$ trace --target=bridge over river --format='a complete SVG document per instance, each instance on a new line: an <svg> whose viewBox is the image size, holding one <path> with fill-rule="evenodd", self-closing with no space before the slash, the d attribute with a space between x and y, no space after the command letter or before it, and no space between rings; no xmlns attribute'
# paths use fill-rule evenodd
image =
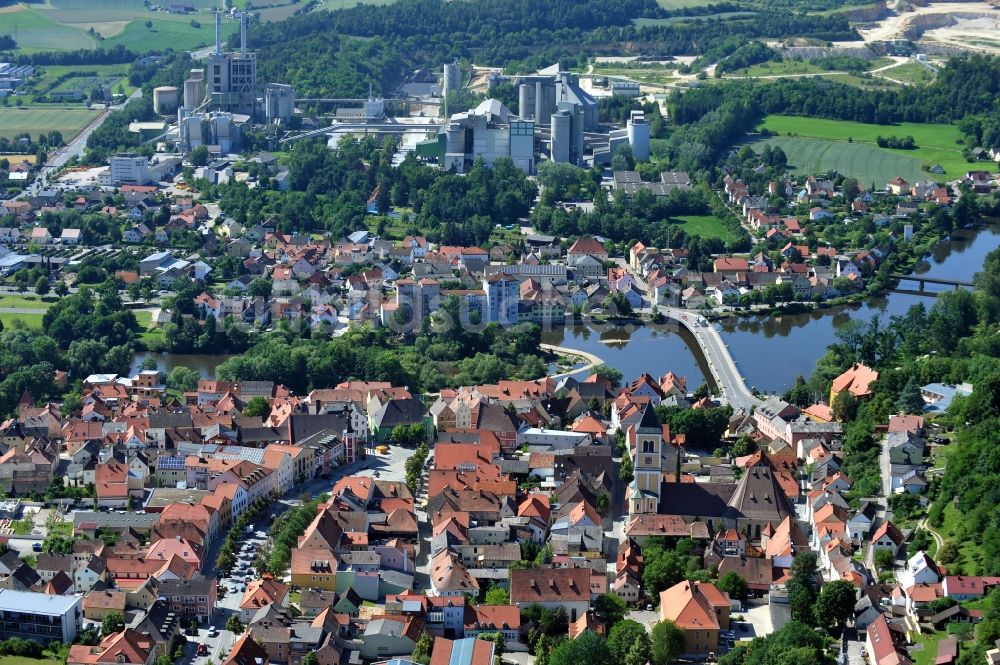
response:
<svg viewBox="0 0 1000 665"><path fill-rule="evenodd" d="M749 412L752 407L761 405L761 400L749 390L726 345L721 336L712 323L696 313L674 308L660 307L659 311L689 331L697 343L708 364L713 378L726 402L731 405L734 411L742 410Z"/></svg>

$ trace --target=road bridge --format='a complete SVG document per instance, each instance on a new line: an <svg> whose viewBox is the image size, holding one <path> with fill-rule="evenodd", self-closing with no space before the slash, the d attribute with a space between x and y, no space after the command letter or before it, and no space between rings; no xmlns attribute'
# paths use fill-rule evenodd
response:
<svg viewBox="0 0 1000 665"><path fill-rule="evenodd" d="M919 291L925 290L925 284L936 284L941 285L954 286L956 290L961 287L972 288L973 285L971 281L967 281L944 278L940 278L917 275L912 275L892 274L891 278L901 281L906 280L918 282Z"/></svg>
<svg viewBox="0 0 1000 665"><path fill-rule="evenodd" d="M726 402L731 405L734 411L743 410L747 412L761 404L761 400L749 390L726 345L714 325L699 314L681 309L661 307L659 311L689 331L697 343L708 364L714 380Z"/></svg>

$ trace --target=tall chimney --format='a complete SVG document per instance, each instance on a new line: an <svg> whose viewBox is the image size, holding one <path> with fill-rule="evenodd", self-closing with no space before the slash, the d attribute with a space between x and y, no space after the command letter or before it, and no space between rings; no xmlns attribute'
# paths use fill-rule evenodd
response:
<svg viewBox="0 0 1000 665"><path fill-rule="evenodd" d="M220 14L217 10L215 13L215 51L216 55L221 54L221 18Z"/></svg>
<svg viewBox="0 0 1000 665"><path fill-rule="evenodd" d="M246 40L247 34L246 13L241 11L240 17L241 39L241 54L244 55L246 54Z"/></svg>

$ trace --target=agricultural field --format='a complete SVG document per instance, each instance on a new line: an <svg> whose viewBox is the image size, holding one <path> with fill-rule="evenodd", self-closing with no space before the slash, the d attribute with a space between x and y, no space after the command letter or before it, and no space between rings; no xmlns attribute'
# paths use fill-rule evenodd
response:
<svg viewBox="0 0 1000 665"><path fill-rule="evenodd" d="M54 93L81 91L86 97L93 88L106 87L116 92L120 85L124 94L130 94L134 89L127 82L128 64L112 64L110 65L93 65L47 66L39 67L26 92L26 97L48 95Z"/></svg>
<svg viewBox="0 0 1000 665"><path fill-rule="evenodd" d="M81 107L70 109L33 108L29 109L0 108L0 136L10 138L27 131L34 137L41 133L57 130L62 133L64 140L68 141L77 134L92 120L98 115L98 111L92 111Z"/></svg>
<svg viewBox="0 0 1000 665"><path fill-rule="evenodd" d="M188 50L213 44L215 38L214 25L210 17L202 17L197 29L188 22L180 22L168 19L160 18L164 14L158 14L156 19L134 20L128 23L121 32L100 42L103 47L109 48L120 44L133 52L156 51L171 48L178 50ZM238 28L233 22L224 23L223 36L224 40L230 33L236 32ZM146 26L147 21L151 22L151 27Z"/></svg>
<svg viewBox="0 0 1000 665"><path fill-rule="evenodd" d="M686 233L690 235L697 235L703 238L718 238L726 242L733 242L737 239L734 233L718 218L712 215L688 215L676 218L680 223Z"/></svg>
<svg viewBox="0 0 1000 665"><path fill-rule="evenodd" d="M21 52L32 52L43 50L71 50L113 46L120 43L137 52L143 52L171 47L177 49L190 49L209 44L214 40L213 17L208 11L219 7L217 0L196 0L192 3L201 11L188 15L178 15L149 11L140 0L50 0L46 5L16 6L4 13L3 31L15 37ZM224 37L239 30L236 21L227 19L223 24ZM287 8L273 7L274 12ZM147 21L152 22L150 29L145 26ZM294 11L294 5L288 14Z"/></svg>
<svg viewBox="0 0 1000 665"><path fill-rule="evenodd" d="M784 116L768 116L761 126L783 137L819 139L827 142L846 143L835 153L842 154L857 152L850 149L852 145L866 144L873 150L897 157L901 168L905 162L915 163L918 169L923 164L939 164L946 170L942 177L950 179L962 174L971 167L961 154L960 134L956 125L905 123L895 125L879 125L815 118ZM913 136L918 149L910 150L897 150L877 148L875 144L879 135L900 137ZM795 164L796 156L786 151L790 161ZM978 164L975 168L991 168ZM904 174L898 174L909 180ZM850 138L854 143L847 143ZM928 177L926 173L921 177Z"/></svg>
<svg viewBox="0 0 1000 665"><path fill-rule="evenodd" d="M22 5L15 11L7 11L2 14L3 33L13 35L18 45L18 50L24 52L33 52L43 50L73 50L94 48L98 41L88 34L86 30L64 24L52 19L48 14L39 9L31 8Z"/></svg>
<svg viewBox="0 0 1000 665"><path fill-rule="evenodd" d="M787 156L790 169L797 174L806 175L835 171L846 176L853 177L868 186L874 183L876 187L883 187L887 181L898 175L911 182L928 178L929 174L921 170L921 160L878 148L869 144L800 137L779 136L759 140L752 144L755 150L762 149L765 144L781 148Z"/></svg>

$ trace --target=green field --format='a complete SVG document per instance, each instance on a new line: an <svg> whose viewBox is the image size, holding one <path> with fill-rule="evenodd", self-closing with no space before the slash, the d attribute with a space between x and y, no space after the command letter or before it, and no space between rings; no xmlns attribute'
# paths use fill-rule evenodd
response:
<svg viewBox="0 0 1000 665"><path fill-rule="evenodd" d="M4 295L0 296L0 308L16 308L39 309L48 309L59 296L45 296L50 300L44 300L36 296L9 295Z"/></svg>
<svg viewBox="0 0 1000 665"><path fill-rule="evenodd" d="M0 665L63 665L63 660L45 659L36 659L18 656L0 656Z"/></svg>
<svg viewBox="0 0 1000 665"><path fill-rule="evenodd" d="M15 36L19 50L28 52L42 50L73 50L94 48L98 42L84 30L57 22L47 15L36 9L24 8L18 11L0 13L0 23L3 33Z"/></svg>
<svg viewBox="0 0 1000 665"><path fill-rule="evenodd" d="M59 109L37 108L26 109L6 108L0 108L0 137L12 138L17 134L27 132L34 137L41 133L57 130L62 133L64 140L68 141L82 130L99 112L82 108L75 109Z"/></svg>
<svg viewBox="0 0 1000 665"><path fill-rule="evenodd" d="M43 314L31 313L0 313L0 320L3 324L5 329L9 329L17 326L18 321L22 323L25 327L33 329L41 329L42 325ZM0 665L4 665L5 661L0 658Z"/></svg>
<svg viewBox="0 0 1000 665"><path fill-rule="evenodd" d="M718 238L726 242L731 242L737 239L734 233L718 218L712 215L684 215L686 216L675 218L682 222L682 227L688 235L697 235L703 238Z"/></svg>
<svg viewBox="0 0 1000 665"><path fill-rule="evenodd" d="M899 168L901 177L911 180L901 170L915 164L919 176L921 164L940 164L946 171L936 179L949 179L959 176L972 167L961 155L960 134L956 125L905 123L894 125L879 125L815 118L784 116L767 116L762 127L778 134L780 138L812 138L834 143L837 148L811 145L807 142L797 146L806 152L800 156L787 152L791 164L803 169L806 165L797 163L819 158L827 162L848 160L853 168L865 170L865 160L874 162L868 170L879 173L881 168ZM879 135L900 137L913 136L918 148L913 150L895 150L878 148L875 144ZM899 159L895 166L889 159L877 157L871 150ZM923 173L922 178L927 178L931 174ZM978 164L975 168L990 168ZM858 150L866 146L870 151Z"/></svg>
<svg viewBox="0 0 1000 665"><path fill-rule="evenodd" d="M935 74L923 65L916 62L908 62L901 65L883 71L878 74L889 78L904 82L916 84L928 83L934 80Z"/></svg>
<svg viewBox="0 0 1000 665"><path fill-rule="evenodd" d="M32 52L42 50L76 50L121 44L137 52L143 52L171 47L179 50L190 49L209 44L214 40L213 18L209 12L201 12L191 15L179 15L149 11L140 0L51 0L48 4L35 7L22 6L2 14L0 31L14 35L22 52ZM214 9L220 6L216 0L194 0L195 9ZM284 18L298 7L272 7L275 15L266 19ZM223 32L226 37L238 30L238 22L227 19L223 23ZM152 28L146 28L145 21L152 21ZM196 28L191 22L201 25Z"/></svg>
<svg viewBox="0 0 1000 665"><path fill-rule="evenodd" d="M726 76L734 76L741 77L745 76L752 77L779 75L802 74L813 74L826 71L808 61L800 60L782 60L780 61L759 63L746 68L727 73Z"/></svg>
<svg viewBox="0 0 1000 665"><path fill-rule="evenodd" d="M171 48L178 50L193 49L214 43L214 28L210 20L201 17L200 28L193 28L189 22L181 22L159 18L149 19L152 23L152 28L147 28L144 20L132 20L122 32L101 42L102 47L109 48L120 44L131 50L138 52ZM224 29L224 38L234 31L238 28L230 22Z"/></svg>
<svg viewBox="0 0 1000 665"><path fill-rule="evenodd" d="M898 175L910 182L927 178L931 175L921 170L922 162L918 159L899 155L867 144L809 138L780 136L760 140L751 145L756 149L762 149L765 144L781 148L787 156L790 169L795 173L806 175L835 171L843 175L856 178L867 186L874 184L876 188L884 187L885 183Z"/></svg>

